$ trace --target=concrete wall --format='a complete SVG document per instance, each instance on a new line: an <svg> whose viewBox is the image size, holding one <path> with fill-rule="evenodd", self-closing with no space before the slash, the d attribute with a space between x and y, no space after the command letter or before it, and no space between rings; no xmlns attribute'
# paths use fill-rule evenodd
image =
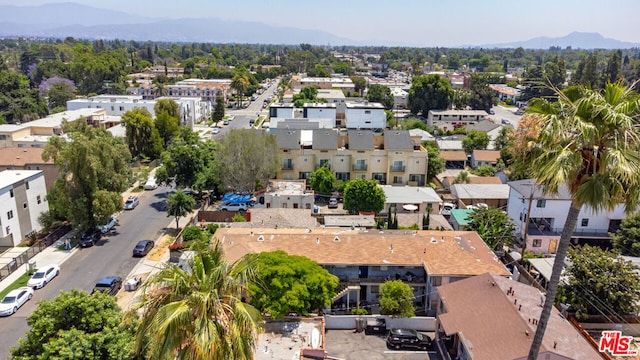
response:
<svg viewBox="0 0 640 360"><path fill-rule="evenodd" d="M366 316L346 315L325 315L325 330L343 330L356 329L356 318L385 318L387 329L394 328L406 328L424 332L434 332L436 328L436 317L423 317L401 318L392 318L388 316L378 316L370 315Z"/></svg>

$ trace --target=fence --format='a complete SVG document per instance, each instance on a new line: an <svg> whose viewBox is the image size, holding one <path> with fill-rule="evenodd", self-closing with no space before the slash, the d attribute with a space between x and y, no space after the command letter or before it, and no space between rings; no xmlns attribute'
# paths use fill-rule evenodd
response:
<svg viewBox="0 0 640 360"><path fill-rule="evenodd" d="M57 229L53 232L37 242L7 264L0 268L0 281L17 270L26 263L33 257L55 242L70 231L73 227L69 224L65 224Z"/></svg>

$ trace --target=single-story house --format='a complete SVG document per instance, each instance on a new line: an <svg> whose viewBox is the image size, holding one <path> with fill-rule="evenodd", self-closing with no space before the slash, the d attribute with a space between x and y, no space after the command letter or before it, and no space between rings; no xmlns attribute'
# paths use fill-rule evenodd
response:
<svg viewBox="0 0 640 360"><path fill-rule="evenodd" d="M503 184L502 179L496 176L488 177L477 176L472 174L468 174L467 181L466 183L471 184ZM451 185L455 183L456 176L443 176L441 182L441 183L444 188L449 189Z"/></svg>
<svg viewBox="0 0 640 360"><path fill-rule="evenodd" d="M386 198L384 213L389 209L395 209L399 212L410 212L427 213L429 208L437 210L442 200L432 188L428 187L380 185L379 185L384 191Z"/></svg>
<svg viewBox="0 0 640 360"><path fill-rule="evenodd" d="M479 150L477 149L472 152L471 157L471 167L474 168L485 165L496 166L500 157L500 151L496 150Z"/></svg>
<svg viewBox="0 0 640 360"><path fill-rule="evenodd" d="M439 156L444 160L445 164L445 169L465 169L468 163L468 157L464 150L448 150L444 151L440 151Z"/></svg>
<svg viewBox="0 0 640 360"><path fill-rule="evenodd" d="M505 184L453 184L450 188L451 194L460 202L464 203L466 206L480 203L484 203L492 207L502 208L506 208L509 197L509 185Z"/></svg>

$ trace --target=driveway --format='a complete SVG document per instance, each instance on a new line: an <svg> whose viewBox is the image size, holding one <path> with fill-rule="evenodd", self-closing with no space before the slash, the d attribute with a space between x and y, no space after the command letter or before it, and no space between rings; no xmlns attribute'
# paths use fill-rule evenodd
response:
<svg viewBox="0 0 640 360"><path fill-rule="evenodd" d="M369 335L363 333L356 333L352 330L327 330L325 336L325 348L327 355L337 358L348 360L355 359L378 360L423 360L427 359L432 360L441 360L441 357L434 351L399 351L387 349L385 338L381 336Z"/></svg>

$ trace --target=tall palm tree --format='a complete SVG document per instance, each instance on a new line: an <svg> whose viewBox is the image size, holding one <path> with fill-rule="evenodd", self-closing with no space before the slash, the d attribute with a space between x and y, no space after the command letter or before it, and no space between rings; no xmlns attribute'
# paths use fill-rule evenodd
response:
<svg viewBox="0 0 640 360"><path fill-rule="evenodd" d="M143 313L140 324L137 330L136 349L137 353L150 359L180 359L199 360L252 359L256 346L258 332L263 330L263 321L259 311L244 301L248 282L255 281L256 256L248 255L232 264L227 263L223 258L223 254L220 244L216 241L211 249L207 243L197 250L189 269L182 269L174 265L169 265L147 283L140 307Z"/></svg>
<svg viewBox="0 0 640 360"><path fill-rule="evenodd" d="M623 202L628 213L635 211L638 207L640 195L640 138L638 134L639 98L632 90L635 83L628 88L618 83L610 84L600 91L582 88L575 88L564 92L556 91L559 98L557 103L550 103L545 100L536 100L527 111L540 120L540 132L536 141L530 144L529 166L532 176L547 193L557 193L560 186L566 186L571 196L571 205L562 231L542 312L528 357L531 360L537 359L556 294L560 276L572 234L575 228L580 210L585 205L597 212L611 209Z"/></svg>
<svg viewBox="0 0 640 360"><path fill-rule="evenodd" d="M242 107L242 98L246 90L250 85L250 81L248 77L245 73L238 73L232 77L232 81L230 86L236 91L236 95L240 101L240 107Z"/></svg>

